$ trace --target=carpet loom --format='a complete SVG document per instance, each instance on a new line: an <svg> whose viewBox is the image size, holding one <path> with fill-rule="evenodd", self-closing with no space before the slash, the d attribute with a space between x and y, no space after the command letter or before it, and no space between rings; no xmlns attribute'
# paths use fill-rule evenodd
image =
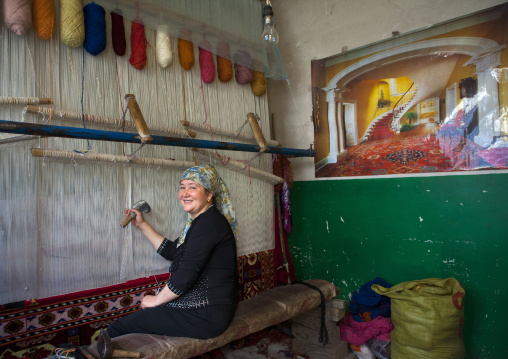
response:
<svg viewBox="0 0 508 359"><path fill-rule="evenodd" d="M0 136L0 168L2 180L0 186L0 262L1 303L5 304L33 299L51 297L114 285L166 272L169 263L157 256L141 234L130 226L122 230L123 209L142 198L151 204L152 212L145 217L158 231L170 238L176 238L184 226L186 217L178 201L178 183L183 169L138 163L123 165L115 161L115 156L126 156L137 150L138 145L57 138L31 138L18 142L4 141L11 136ZM90 56L82 47L70 48L59 41L59 21L55 22L53 40L43 41L31 30L23 37L0 25L0 56L0 99L22 98L26 100L0 101L0 116L1 120L112 130L107 125L65 120L57 111L118 119L130 120L124 95L134 94L149 127L173 129L183 136L187 132L181 122L187 121L210 127L210 132L196 131L196 138L229 141L218 129L238 135L252 138L251 128L245 125L248 113L253 112L259 116L259 124L266 138L270 138L267 96L254 96L249 85L240 85L234 81L203 84L198 65L185 72L176 60L165 69L157 65L155 53L156 31L145 28L147 43L147 66L141 71L130 66L128 55L116 56L111 43L111 18L106 16L108 41L105 51L97 56ZM185 148L146 145L135 154L139 157L193 163L213 163L229 187L239 224L238 256L246 255L273 249L273 178L264 178L263 173L271 174L271 155L225 151L193 152ZM112 156L109 160L94 164L86 164L73 158L45 156L38 158L32 156L31 148L66 151L82 156L102 154ZM45 111L27 111L26 105L39 105L36 98L51 98L54 104L44 106L55 110L51 116ZM125 20L126 38L130 38L131 21ZM172 50L176 54L178 41L171 41ZM56 1L55 14L59 11Z"/></svg>

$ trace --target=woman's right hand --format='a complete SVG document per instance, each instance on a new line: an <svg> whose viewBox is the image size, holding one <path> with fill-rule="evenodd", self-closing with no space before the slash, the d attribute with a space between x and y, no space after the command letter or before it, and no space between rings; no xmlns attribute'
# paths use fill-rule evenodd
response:
<svg viewBox="0 0 508 359"><path fill-rule="evenodd" d="M132 209L124 209L125 218L131 215L131 213L136 216L131 221L131 222L135 227L139 228L140 225L144 222L145 222L144 218L141 212L135 209L130 208Z"/></svg>

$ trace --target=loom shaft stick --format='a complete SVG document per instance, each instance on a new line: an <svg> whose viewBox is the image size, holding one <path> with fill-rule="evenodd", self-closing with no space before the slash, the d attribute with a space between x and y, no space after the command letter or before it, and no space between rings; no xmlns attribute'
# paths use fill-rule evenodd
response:
<svg viewBox="0 0 508 359"><path fill-rule="evenodd" d="M152 138L149 131L148 127L143 116L140 108L133 94L127 94L125 97L128 102L127 105L138 133L140 135L142 143L147 144L152 142Z"/></svg>
<svg viewBox="0 0 508 359"><path fill-rule="evenodd" d="M116 142L141 143L141 140L137 134L87 129L59 126L24 123L0 120L0 132L24 134L52 137L59 137L85 139ZM260 147L256 145L239 143L225 142L180 138L157 136L152 136L153 140L151 144L168 146L201 148L250 152L259 152ZM268 147L267 153L271 153L297 157L314 157L316 152L312 148L308 149L300 149L277 147Z"/></svg>
<svg viewBox="0 0 508 359"><path fill-rule="evenodd" d="M260 147L260 151L258 152L263 152L263 153L268 151L268 148L266 144L266 141L262 132L260 128L257 120L253 113L249 113L247 116L250 125L257 143Z"/></svg>

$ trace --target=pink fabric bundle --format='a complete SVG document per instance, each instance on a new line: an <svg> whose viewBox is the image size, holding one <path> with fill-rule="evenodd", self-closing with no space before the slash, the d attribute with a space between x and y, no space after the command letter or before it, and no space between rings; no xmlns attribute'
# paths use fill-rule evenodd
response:
<svg viewBox="0 0 508 359"><path fill-rule="evenodd" d="M390 332L394 329L391 320L392 319L379 316L368 322L356 322L349 312L348 315L344 318L343 322L339 323L341 339L355 346L360 346L373 337L383 341L386 341L390 339Z"/></svg>

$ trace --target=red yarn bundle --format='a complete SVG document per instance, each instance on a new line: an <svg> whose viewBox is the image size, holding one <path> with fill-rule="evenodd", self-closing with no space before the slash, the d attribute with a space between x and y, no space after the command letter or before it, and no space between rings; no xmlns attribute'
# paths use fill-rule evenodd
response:
<svg viewBox="0 0 508 359"><path fill-rule="evenodd" d="M147 61L146 50L146 44L145 29L144 25L136 22L132 22L131 39L131 55L129 59L129 63L135 68L139 70L143 69L146 65Z"/></svg>
<svg viewBox="0 0 508 359"><path fill-rule="evenodd" d="M209 42L205 40L199 46L199 61L201 73L201 77L204 83L208 84L214 81L215 77L215 65L212 53L210 52L211 46Z"/></svg>
<svg viewBox="0 0 508 359"><path fill-rule="evenodd" d="M126 49L126 45L125 30L124 26L123 17L121 14L120 10L113 10L116 12L111 12L112 28L112 42L114 51L116 55L121 56L125 55Z"/></svg>

